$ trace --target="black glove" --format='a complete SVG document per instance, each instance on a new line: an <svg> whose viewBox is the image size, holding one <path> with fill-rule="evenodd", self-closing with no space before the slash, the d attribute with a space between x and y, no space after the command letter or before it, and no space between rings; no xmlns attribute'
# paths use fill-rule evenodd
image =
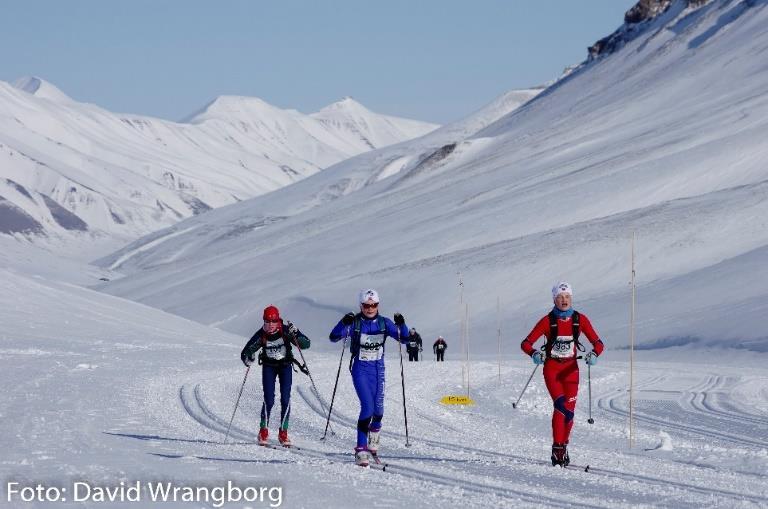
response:
<svg viewBox="0 0 768 509"><path fill-rule="evenodd" d="M403 315L399 313L395 313L394 316L394 321L396 325L401 326L405 324L405 321Z"/></svg>
<svg viewBox="0 0 768 509"><path fill-rule="evenodd" d="M342 322L343 324L348 326L353 324L354 322L355 314L351 312L349 312L342 318Z"/></svg>
<svg viewBox="0 0 768 509"><path fill-rule="evenodd" d="M287 329L287 333L291 338L295 342L297 339L299 334L299 330L298 329L292 322L288 321L289 322L286 322Z"/></svg>
<svg viewBox="0 0 768 509"><path fill-rule="evenodd" d="M241 360L246 367L250 367L250 366L256 359L255 360L255 355L253 354L248 355L244 350L241 354Z"/></svg>

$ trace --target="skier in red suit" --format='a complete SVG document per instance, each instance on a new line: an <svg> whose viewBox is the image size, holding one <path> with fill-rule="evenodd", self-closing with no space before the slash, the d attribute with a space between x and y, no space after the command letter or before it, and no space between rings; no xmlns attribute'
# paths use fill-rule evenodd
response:
<svg viewBox="0 0 768 509"><path fill-rule="evenodd" d="M535 327L521 343L522 350L531 357L535 365L543 364L544 380L554 404L552 420L553 441L551 461L553 465L567 466L569 462L567 447L573 422L579 384L578 351L585 351L578 339L582 333L592 345L592 350L583 357L589 365L594 365L605 347L587 316L572 309L572 287L566 282L560 282L552 288L554 304L552 311L538 321ZM541 351L533 346L541 336L546 336L546 342Z"/></svg>

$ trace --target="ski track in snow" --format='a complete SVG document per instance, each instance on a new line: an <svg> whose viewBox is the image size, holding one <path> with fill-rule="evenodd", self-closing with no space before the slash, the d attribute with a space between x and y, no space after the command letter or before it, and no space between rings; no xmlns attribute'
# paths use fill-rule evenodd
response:
<svg viewBox="0 0 768 509"><path fill-rule="evenodd" d="M768 437L768 429L765 425L766 420L749 416L740 413L728 414L710 411L704 405L708 392L722 383L722 377L715 375L707 375L700 384L685 391L669 391L681 396L675 401L650 401L642 399L643 388L639 389L637 394L634 414L637 421L651 425L656 425L664 429L673 429L698 438L703 437L729 442L746 447L764 447ZM597 400L597 407L625 418L629 417L628 404L628 396L626 391L620 390ZM664 380L660 378L651 384L646 383L643 387L651 387ZM723 419L727 419L727 423L722 423Z"/></svg>
<svg viewBox="0 0 768 509"><path fill-rule="evenodd" d="M487 449L488 441L481 442L485 447L477 447L410 434L413 447L404 448L405 434L395 429L386 428L387 446L381 453L388 470L379 476L397 474L411 482L421 481L487 496L492 494L501 500L501 506L514 501L523 505L605 507L621 506L628 495L627 490L659 493L645 503L677 507L698 507L718 501L715 505L754 507L764 504L767 498L755 491L736 491L718 486L700 477L700 466L688 465L698 471L689 481L666 477L663 471L632 471L631 461L620 462L627 470L619 470L617 464L601 465L602 460L592 462L589 473L554 470L546 459L537 459L511 451ZM317 397L309 385L295 384L292 413L294 442L301 448L277 450L292 460L349 465L355 471L350 450L357 421L339 408L337 400L331 421L338 431L335 437L331 432L318 446L308 446L309 441L320 437L324 428L328 401ZM205 394L209 389L219 396L221 381L203 380L185 382L178 390L178 398L186 414L205 430L217 437L207 441L197 438L189 440L215 444L226 433L229 416L213 410ZM721 405L727 405L727 388L738 383L737 377L724 377L707 373L693 385L680 391L685 413L718 420L721 415L711 416L706 408L698 408L693 401L706 401L716 390ZM670 426L664 413L650 415L652 411L664 412L665 404L648 407L638 419L639 424L683 431L687 440L731 442L748 445L743 436L708 427L677 424ZM241 406L230 433L230 446L253 448L254 462L266 450L255 444L255 434L237 423L248 414L254 424L261 399L256 388L243 393L243 402L253 397L259 404L252 402L253 416ZM558 496L558 485L565 478L574 481L579 478L588 485L602 485L602 497L593 503L581 496L576 503ZM468 432L444 419L430 416L423 411L409 411L410 426L431 429L454 428L450 435L466 438ZM621 409L622 395L610 393L595 397L596 407L610 415L624 417ZM648 377L637 385L637 392L652 391L659 386L669 386L673 378L664 373ZM392 420L403 401L388 397L392 404L388 414ZM764 479L761 475L745 475L749 482L758 482ZM728 420L738 421L740 412L727 413ZM526 489L512 489L509 485L530 487ZM272 412L280 410L278 401ZM541 431L546 436L548 431L545 426ZM265 461L275 461L271 454ZM591 462L577 459L577 464ZM314 417L305 415L306 408ZM691 499L694 494L704 498ZM409 402L409 410L416 406Z"/></svg>

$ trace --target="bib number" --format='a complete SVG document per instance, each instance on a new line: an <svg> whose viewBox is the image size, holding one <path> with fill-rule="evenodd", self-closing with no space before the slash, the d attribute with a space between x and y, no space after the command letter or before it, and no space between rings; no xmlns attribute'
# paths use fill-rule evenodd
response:
<svg viewBox="0 0 768 509"><path fill-rule="evenodd" d="M556 340L553 343L550 353L550 357L557 359L565 359L574 357L576 352L575 349L575 342L571 336L558 336Z"/></svg>
<svg viewBox="0 0 768 509"><path fill-rule="evenodd" d="M282 338L272 341L268 341L264 347L265 352L268 359L276 361L282 360L287 357L287 352L284 341Z"/></svg>
<svg viewBox="0 0 768 509"><path fill-rule="evenodd" d="M371 335L361 334L360 341L360 349L358 357L360 361L375 361L383 358L383 347L385 338L383 334Z"/></svg>

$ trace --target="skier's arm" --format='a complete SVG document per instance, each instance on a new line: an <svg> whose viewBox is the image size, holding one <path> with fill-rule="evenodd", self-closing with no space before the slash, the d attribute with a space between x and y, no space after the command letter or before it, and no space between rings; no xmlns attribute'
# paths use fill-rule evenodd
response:
<svg viewBox="0 0 768 509"><path fill-rule="evenodd" d="M349 337L351 332L352 325L354 321L354 314L348 313L345 317L340 320L330 333L329 338L332 342L337 342L343 338Z"/></svg>
<svg viewBox="0 0 768 509"><path fill-rule="evenodd" d="M533 346L539 338L547 333L549 326L549 321L547 316L544 316L537 324L521 343L521 348L527 355L531 356L537 349Z"/></svg>
<svg viewBox="0 0 768 509"><path fill-rule="evenodd" d="M593 350L598 357L604 351L604 345L586 315L580 313L580 329L592 345Z"/></svg>
<svg viewBox="0 0 768 509"><path fill-rule="evenodd" d="M396 339L398 338L398 331L399 333L399 339L400 343L407 344L409 340L409 330L408 325L404 323L398 327L393 321L385 317L384 319L386 327L387 335Z"/></svg>
<svg viewBox="0 0 768 509"><path fill-rule="evenodd" d="M255 354L261 348L262 344L260 340L261 336L261 329L259 329L250 339L245 346L241 352L241 360L245 363L245 359L255 359Z"/></svg>
<svg viewBox="0 0 768 509"><path fill-rule="evenodd" d="M311 341L310 340L307 336L299 331L299 332L296 337L294 342L303 350L309 349Z"/></svg>
<svg viewBox="0 0 768 509"><path fill-rule="evenodd" d="M287 325L288 334L292 342L297 345L303 350L310 348L310 339L305 335L293 324L289 321Z"/></svg>

